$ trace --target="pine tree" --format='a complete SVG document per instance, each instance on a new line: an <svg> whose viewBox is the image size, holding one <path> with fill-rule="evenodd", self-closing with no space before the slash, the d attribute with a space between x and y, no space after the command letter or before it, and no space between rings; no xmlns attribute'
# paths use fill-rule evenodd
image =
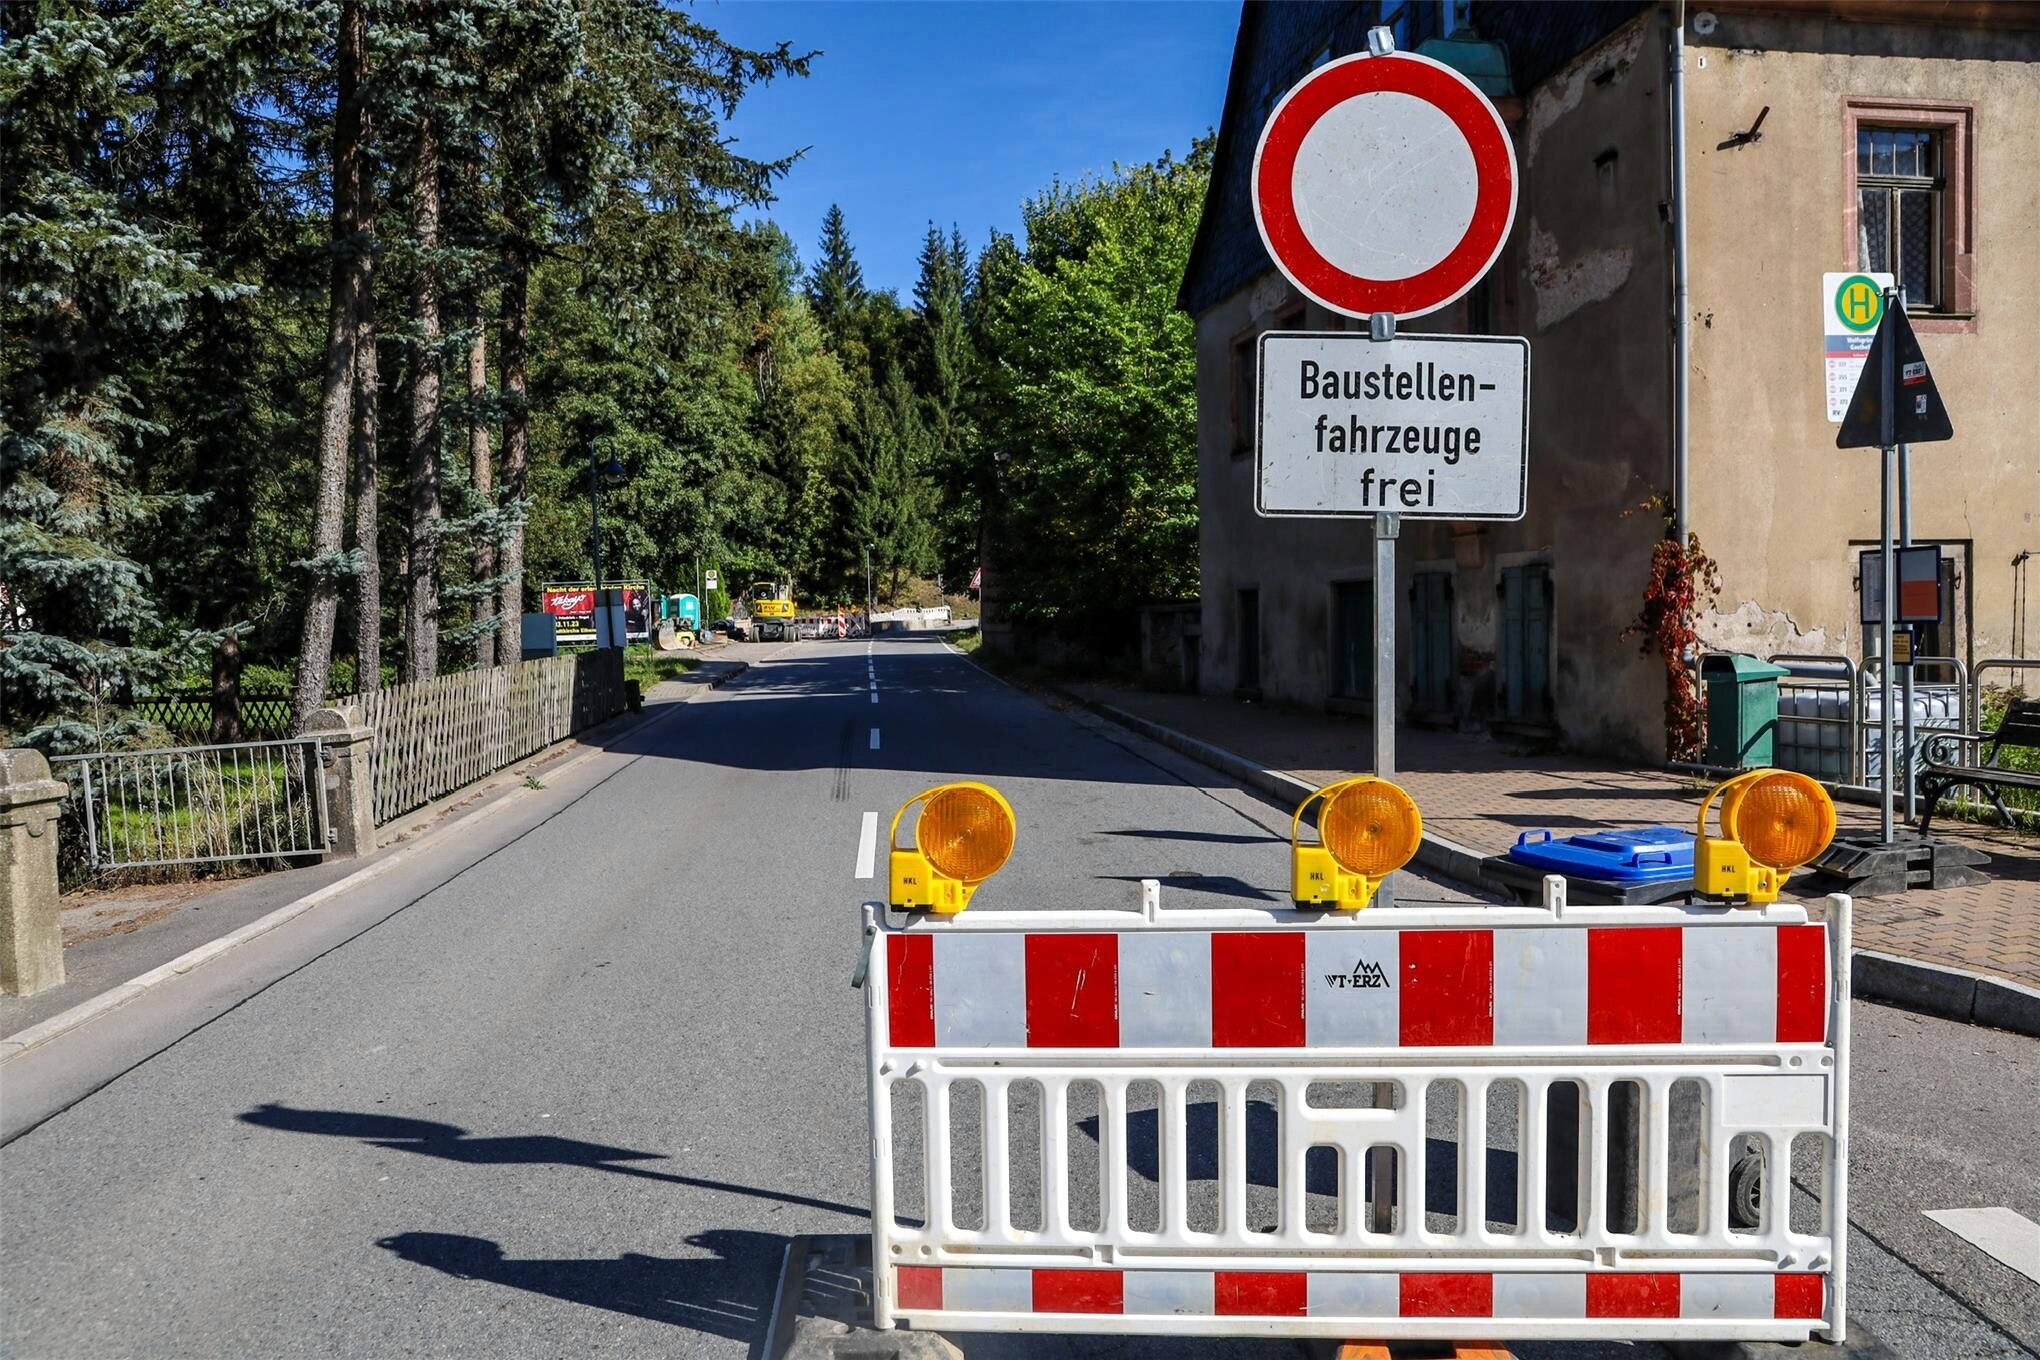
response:
<svg viewBox="0 0 2040 1360"><path fill-rule="evenodd" d="M362 0L345 0L339 18L337 99L333 131L331 239L332 263L310 555L301 564L310 576L293 698L294 725L299 729L324 701L329 678L340 580L357 569L357 561L343 550L356 357L368 322L371 254L359 233L364 184L372 169L364 161L363 90L369 38Z"/></svg>
<svg viewBox="0 0 2040 1360"><path fill-rule="evenodd" d="M762 204L792 160L758 161L735 154L720 127L748 87L781 75L804 74L809 60L783 45L767 52L735 47L685 13L651 0L603 0L597 3L544 0L503 10L489 38L493 65L508 59L520 72L499 101L496 171L501 201L502 371L504 413L502 499L507 514L522 505L531 471L530 336L533 272L542 253L583 254L600 264L581 277L612 312L619 338L648 350L678 348L726 321L741 290L756 286L757 263L732 215L736 206ZM522 611L525 550L523 531L511 528L500 549L501 615L507 622Z"/></svg>

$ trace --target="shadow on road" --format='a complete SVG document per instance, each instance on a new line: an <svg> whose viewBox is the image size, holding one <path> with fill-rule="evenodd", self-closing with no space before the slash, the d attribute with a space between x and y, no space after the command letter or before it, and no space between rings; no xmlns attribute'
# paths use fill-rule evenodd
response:
<svg viewBox="0 0 2040 1360"><path fill-rule="evenodd" d="M241 1122L281 1131L354 1138L374 1147L412 1152L453 1162L487 1165L552 1165L589 1168L696 1188L752 1197L858 1217L868 1217L869 1209L802 1195L649 1169L628 1163L663 1160L665 1155L546 1135L475 1137L459 1126L404 1117L345 1111L296 1109L276 1104L265 1104L237 1116Z"/></svg>
<svg viewBox="0 0 2040 1360"><path fill-rule="evenodd" d="M1178 893L1198 893L1284 905L1288 903L1273 892L1252 886L1236 876L1193 873L1095 875L1101 880L1138 883L1147 878L1157 878L1164 887Z"/></svg>
<svg viewBox="0 0 2040 1360"><path fill-rule="evenodd" d="M632 1317L684 1327L750 1344L755 1354L761 1343L765 1315L787 1240L780 1235L719 1228L686 1238L686 1243L713 1256L667 1258L629 1252L612 1259L515 1259L506 1257L500 1244L481 1237L428 1232L407 1232L380 1240L377 1245L405 1260L462 1279L481 1280Z"/></svg>
<svg viewBox="0 0 2040 1360"><path fill-rule="evenodd" d="M1276 1106L1260 1100L1248 1100L1245 1113L1245 1162L1248 1185L1278 1188L1280 1176L1280 1116ZM1218 1182L1221 1158L1218 1103L1211 1101L1189 1101L1184 1108L1185 1171L1188 1182ZM1421 1179L1423 1206L1428 1213L1456 1216L1460 1211L1458 1188L1461 1144L1449 1138L1427 1137ZM1125 1154L1129 1172L1150 1183L1159 1183L1161 1172L1159 1153L1160 1110L1130 1109L1126 1116ZM1516 1151L1491 1146L1486 1149L1487 1221L1513 1225L1516 1218L1518 1166ZM1304 1164L1305 1193L1318 1196L1342 1195L1340 1166L1327 1147L1312 1149ZM1079 1119L1075 1126L1095 1144L1098 1136L1098 1116ZM1364 1169L1360 1197L1371 1193L1372 1178Z"/></svg>

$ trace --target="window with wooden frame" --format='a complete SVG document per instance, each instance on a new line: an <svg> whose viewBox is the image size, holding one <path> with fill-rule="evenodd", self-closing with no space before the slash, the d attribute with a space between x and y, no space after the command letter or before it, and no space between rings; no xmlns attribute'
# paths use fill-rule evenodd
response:
<svg viewBox="0 0 2040 1360"><path fill-rule="evenodd" d="M1234 337L1231 343L1229 365L1230 419L1230 449L1233 459L1243 458L1252 452L1255 435L1257 387L1258 339L1267 330L1291 330L1302 326L1305 314L1302 302L1298 301L1283 307L1268 326L1251 328Z"/></svg>
<svg viewBox="0 0 2040 1360"><path fill-rule="evenodd" d="M1969 329L1975 306L1973 291L1973 107L1968 105L1882 100L1849 100L1848 223L1850 250L1859 271L1892 273L1905 294L1909 314L1929 329Z"/></svg>

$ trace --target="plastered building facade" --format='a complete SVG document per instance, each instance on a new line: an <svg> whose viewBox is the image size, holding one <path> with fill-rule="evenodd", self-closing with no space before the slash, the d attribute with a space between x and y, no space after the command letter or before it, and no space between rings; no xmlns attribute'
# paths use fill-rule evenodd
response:
<svg viewBox="0 0 2040 1360"><path fill-rule="evenodd" d="M1662 756L1662 664L1622 631L1637 616L1675 481L1672 9L1645 4L1249 4L1234 59L1211 195L1181 297L1197 320L1202 586L1183 672L1204 692L1361 713L1372 709L1372 537L1366 520L1263 520L1253 513L1253 340L1263 330L1360 328L1301 299L1268 261L1253 224L1247 173L1266 112L1316 62L1364 48L1367 27L1386 20L1409 49L1465 25L1507 51L1516 93L1496 98L1515 143L1521 181L1515 230L1489 278L1461 301L1404 329L1526 335L1531 343L1530 498L1520 523L1404 522L1399 546L1398 699L1408 719L1645 758ZM1740 651L1862 654L1855 555L1877 533L1877 451L1836 451L1825 403L1822 273L1883 267L1858 255L1897 249L1890 233L1861 240L1861 215L1923 192L1938 231L1929 247L1906 237L1904 268L1931 276L1937 297L1911 314L1956 423L1957 439L1916 453L1915 536L1945 544L1952 620L1930 641L1967 661L2025 646L2012 558L2040 544L2040 332L2040 64L2040 33L2013 26L2004 8L1831 2L1687 7L1685 77L1691 364L1688 516L1723 577L1719 607L1701 622L1706 644ZM1854 175L1857 136L1908 129L1934 175ZM1923 201L1905 199L1903 225L1916 236Z"/></svg>

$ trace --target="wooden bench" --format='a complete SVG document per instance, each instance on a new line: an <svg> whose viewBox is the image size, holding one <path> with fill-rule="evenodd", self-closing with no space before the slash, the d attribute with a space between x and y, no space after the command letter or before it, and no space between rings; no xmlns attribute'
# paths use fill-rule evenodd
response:
<svg viewBox="0 0 2040 1360"><path fill-rule="evenodd" d="M1955 787L1968 786L1984 790L2007 827L2014 823L2001 795L2001 789L2040 790L2040 772L1998 768L1998 763L2005 749L2040 750L2040 699L2012 701L1995 732L1974 734L1973 740L1991 742L1988 755L1980 765L1928 761L1921 767L1919 787L1924 804L1919 833L1926 836L1940 799Z"/></svg>

